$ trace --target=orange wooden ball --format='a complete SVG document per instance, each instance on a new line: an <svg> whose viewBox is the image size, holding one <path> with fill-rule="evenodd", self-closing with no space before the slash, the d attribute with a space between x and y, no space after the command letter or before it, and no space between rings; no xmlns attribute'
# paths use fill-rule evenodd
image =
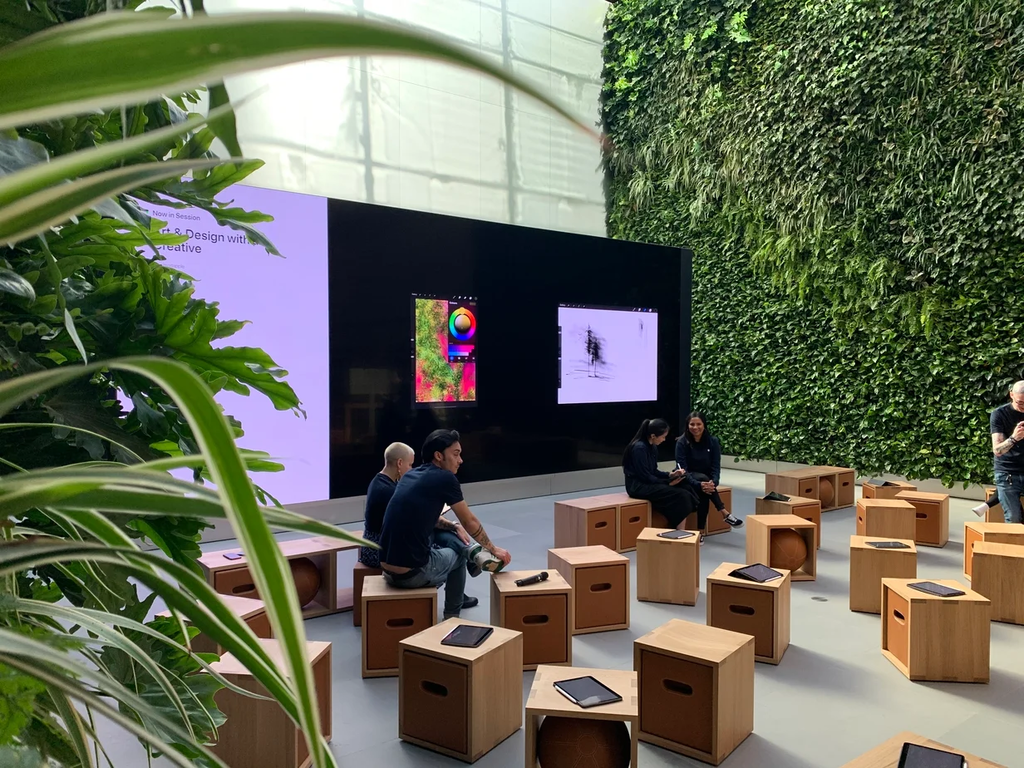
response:
<svg viewBox="0 0 1024 768"><path fill-rule="evenodd" d="M548 716L542 722L537 739L537 754L541 768L627 768L630 762L631 744L629 732L625 722Z"/></svg>
<svg viewBox="0 0 1024 768"><path fill-rule="evenodd" d="M321 574L315 564L308 558L299 558L289 562L297 593L300 606L305 606L313 600L321 586Z"/></svg>
<svg viewBox="0 0 1024 768"><path fill-rule="evenodd" d="M834 488L832 482L826 479L821 479L819 482L819 499L823 507L827 506L831 506L834 498Z"/></svg>
<svg viewBox="0 0 1024 768"><path fill-rule="evenodd" d="M805 563L808 554L806 542L802 536L794 529L783 529L772 532L769 558L771 567L794 571L798 570Z"/></svg>

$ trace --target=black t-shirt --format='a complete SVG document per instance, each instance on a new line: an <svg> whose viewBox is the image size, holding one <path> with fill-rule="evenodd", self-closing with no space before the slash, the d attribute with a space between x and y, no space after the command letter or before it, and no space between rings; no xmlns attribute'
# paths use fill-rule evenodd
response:
<svg viewBox="0 0 1024 768"><path fill-rule="evenodd" d="M380 534L386 509L396 489L396 482L383 473L378 473L371 481L367 489L364 516L364 529L372 534Z"/></svg>
<svg viewBox="0 0 1024 768"><path fill-rule="evenodd" d="M451 506L463 500L460 483L454 474L431 463L421 465L407 472L398 484L384 516L380 544L380 560L390 565L408 568L422 567L428 561L432 534L445 504Z"/></svg>
<svg viewBox="0 0 1024 768"><path fill-rule="evenodd" d="M992 411L990 418L990 433L1000 433L1006 438L1011 436L1018 422L1024 421L1024 412L1016 411L1011 404L1007 403ZM994 457L994 472L999 473L1024 474L1024 440L1015 445L1005 454Z"/></svg>

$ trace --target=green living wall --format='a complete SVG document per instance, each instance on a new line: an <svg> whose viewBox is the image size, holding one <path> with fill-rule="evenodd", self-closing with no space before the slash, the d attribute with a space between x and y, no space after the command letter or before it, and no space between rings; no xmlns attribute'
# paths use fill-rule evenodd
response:
<svg viewBox="0 0 1024 768"><path fill-rule="evenodd" d="M1008 384L1024 376L1024 134L1024 3L944 0L786 0L698 2L691 0L619 0L609 9L605 55L604 117L608 142L609 232L615 237L691 247L694 251L693 404L706 412L727 453L748 458L848 465L865 474L892 472L919 479L937 477L948 484L991 480L988 410L1005 401Z"/></svg>

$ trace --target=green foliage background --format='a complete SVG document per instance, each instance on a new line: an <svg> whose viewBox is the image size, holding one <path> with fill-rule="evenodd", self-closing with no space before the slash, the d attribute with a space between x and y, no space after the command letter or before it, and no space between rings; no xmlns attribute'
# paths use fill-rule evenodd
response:
<svg viewBox="0 0 1024 768"><path fill-rule="evenodd" d="M1024 3L1013 0L905 0L898 3L873 0L621 0L609 8L605 56L604 121L608 134L609 234L618 237L694 248L693 404L706 412L727 453L750 458L847 465L867 474L885 471L953 483L991 480L987 411L1006 400L1007 385L1024 376L1023 305L1024 165Z"/></svg>

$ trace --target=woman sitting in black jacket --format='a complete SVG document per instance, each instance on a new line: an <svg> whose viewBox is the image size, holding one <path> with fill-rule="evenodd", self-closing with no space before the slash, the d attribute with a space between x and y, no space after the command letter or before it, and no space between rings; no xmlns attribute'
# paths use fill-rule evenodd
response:
<svg viewBox="0 0 1024 768"><path fill-rule="evenodd" d="M637 433L626 449L623 458L626 491L630 497L650 501L653 511L663 514L673 528L680 527L687 516L693 512L697 503L697 496L683 480L685 472L677 469L670 474L658 469L657 446L664 442L668 436L669 424L662 419L643 420ZM706 505L703 521L706 521L707 509Z"/></svg>
<svg viewBox="0 0 1024 768"><path fill-rule="evenodd" d="M706 429L706 419L702 413L694 411L687 418L687 430L677 439L675 451L677 467L683 470L690 485L698 496L697 509L699 519L706 521L709 511L709 502L713 503L716 509L730 526L737 527L743 524L741 520L731 515L724 505L716 489L720 482L721 460L721 449L719 441Z"/></svg>

